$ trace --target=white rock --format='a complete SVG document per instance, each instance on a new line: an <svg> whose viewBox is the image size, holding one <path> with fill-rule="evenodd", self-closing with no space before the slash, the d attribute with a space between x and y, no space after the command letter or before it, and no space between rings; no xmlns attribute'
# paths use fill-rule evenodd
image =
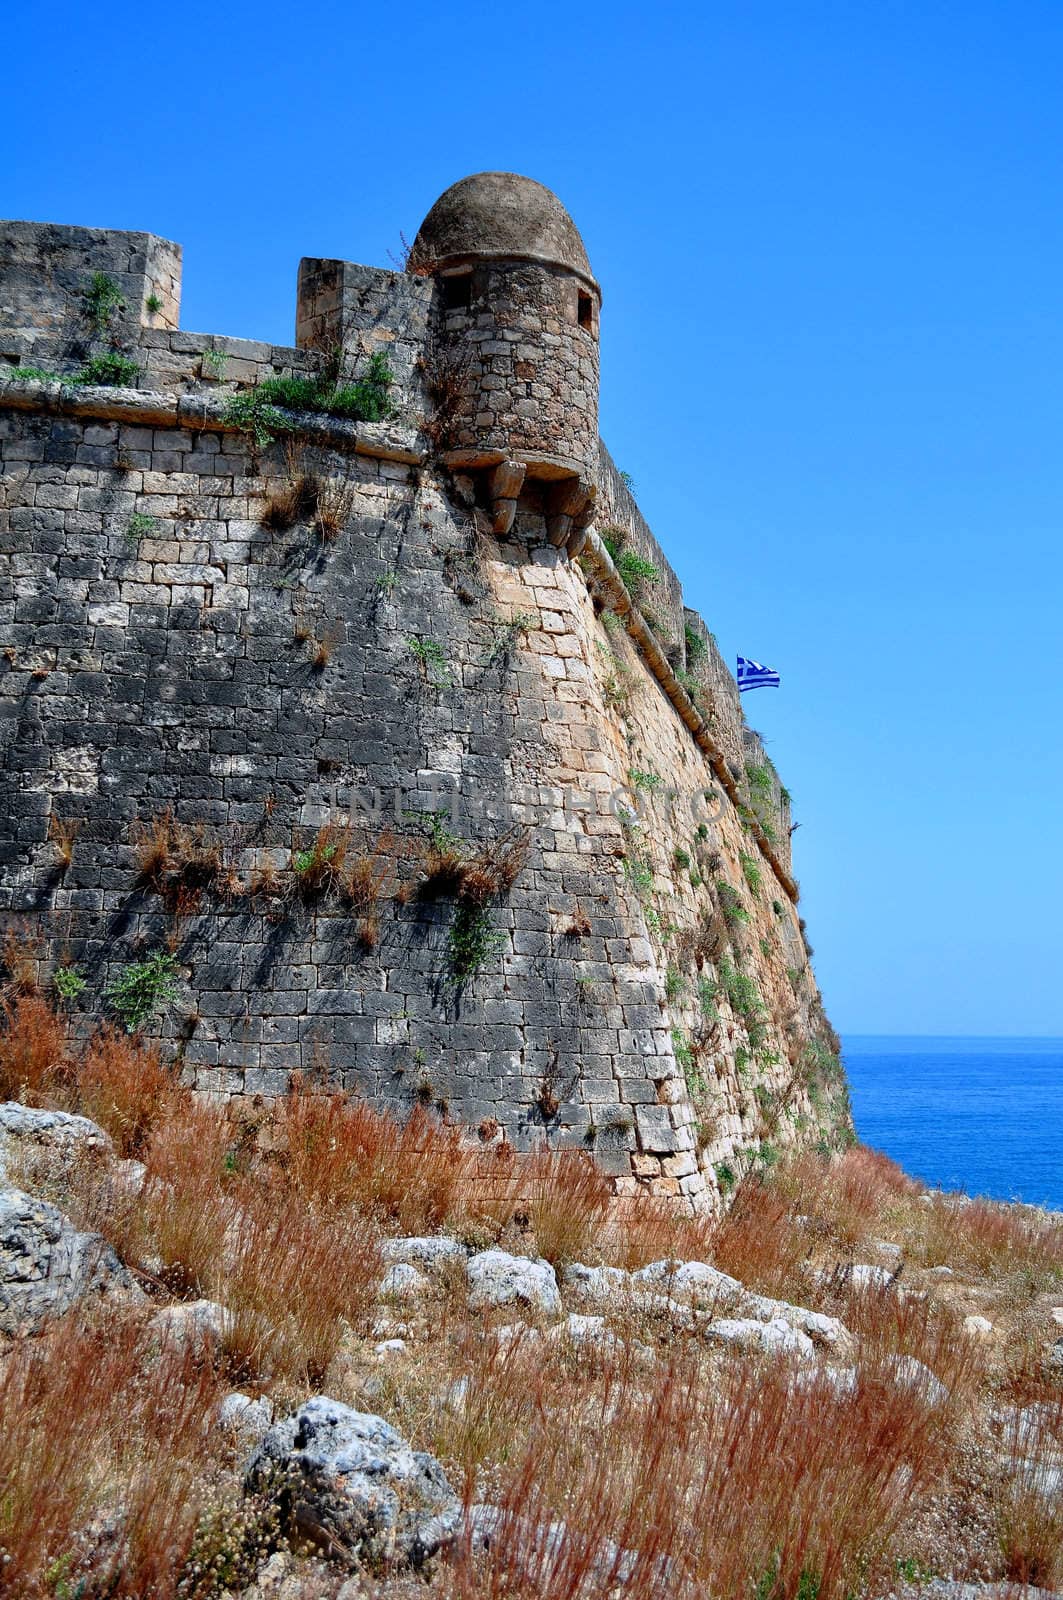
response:
<svg viewBox="0 0 1063 1600"><path fill-rule="evenodd" d="M466 1251L458 1240L442 1236L420 1236L392 1238L384 1240L381 1246L381 1256L385 1263L405 1263L428 1271L437 1270L450 1260L460 1260L466 1258Z"/></svg>
<svg viewBox="0 0 1063 1600"><path fill-rule="evenodd" d="M13 1335L36 1332L49 1319L63 1314L82 1298L120 1291L126 1298L140 1300L143 1295L111 1246L98 1234L82 1232L54 1206L13 1187L0 1187L0 1332Z"/></svg>
<svg viewBox="0 0 1063 1600"><path fill-rule="evenodd" d="M738 1307L743 1314L765 1322L781 1320L805 1334L816 1344L840 1357L851 1355L855 1350L855 1342L850 1332L839 1319L782 1301L763 1296L746 1294Z"/></svg>
<svg viewBox="0 0 1063 1600"><path fill-rule="evenodd" d="M929 1368L912 1356L906 1355L896 1355L889 1358L886 1365L898 1387L918 1391L930 1404L941 1405L949 1398L949 1391Z"/></svg>
<svg viewBox="0 0 1063 1600"><path fill-rule="evenodd" d="M894 1281L893 1274L881 1266L865 1263L854 1263L845 1271L845 1282L849 1288L859 1291L878 1291L890 1288Z"/></svg>
<svg viewBox="0 0 1063 1600"><path fill-rule="evenodd" d="M470 1309L484 1309L515 1304L526 1306L545 1315L557 1316L562 1308L554 1267L543 1260L513 1256L501 1250L490 1250L473 1256L467 1263Z"/></svg>
<svg viewBox="0 0 1063 1600"><path fill-rule="evenodd" d="M423 1297L431 1288L428 1278L413 1265L402 1262L398 1262L387 1268L380 1285L380 1295L403 1301L411 1301Z"/></svg>
<svg viewBox="0 0 1063 1600"><path fill-rule="evenodd" d="M548 1337L551 1342L565 1342L581 1350L620 1351L623 1343L607 1326L603 1316L571 1313L565 1321L558 1324L549 1331Z"/></svg>
<svg viewBox="0 0 1063 1600"><path fill-rule="evenodd" d="M232 1328L231 1314L219 1304L205 1298L192 1302L175 1303L158 1310L150 1320L149 1326L164 1344L174 1348L191 1348L204 1358L214 1360L220 1356L224 1340Z"/></svg>
<svg viewBox="0 0 1063 1600"><path fill-rule="evenodd" d="M573 1262L562 1269L562 1280L566 1287L576 1289L579 1293L595 1303L604 1304L614 1303L630 1294L632 1282L631 1274L617 1267L592 1267Z"/></svg>
<svg viewBox="0 0 1063 1600"><path fill-rule="evenodd" d="M963 1326L968 1335L980 1338L986 1338L993 1334L994 1326L990 1320L981 1315L974 1314L964 1317Z"/></svg>
<svg viewBox="0 0 1063 1600"><path fill-rule="evenodd" d="M946 1280L954 1276L954 1272L952 1268L944 1264L939 1264L927 1269L925 1275L935 1279Z"/></svg>
<svg viewBox="0 0 1063 1600"><path fill-rule="evenodd" d="M252 1456L244 1481L247 1490L290 1499L296 1533L351 1561L418 1565L455 1536L460 1523L460 1503L437 1460L415 1450L381 1417L359 1411L320 1395L268 1431ZM298 1494L291 1495L292 1477L298 1481Z"/></svg>
<svg viewBox="0 0 1063 1600"><path fill-rule="evenodd" d="M39 1155L60 1159L84 1152L110 1159L114 1156L113 1143L108 1134L94 1122L85 1117L65 1112L26 1106L18 1102L0 1103L0 1176L23 1155Z"/></svg>
<svg viewBox="0 0 1063 1600"><path fill-rule="evenodd" d="M811 1338L781 1319L764 1322L748 1318L725 1318L716 1320L705 1328L705 1337L709 1340L738 1348L778 1355L794 1355L803 1360L813 1359L815 1353Z"/></svg>
<svg viewBox="0 0 1063 1600"><path fill-rule="evenodd" d="M493 1330L494 1339L503 1350L533 1344L539 1341L542 1337L538 1329L523 1323L505 1324Z"/></svg>
<svg viewBox="0 0 1063 1600"><path fill-rule="evenodd" d="M274 1419L273 1403L266 1396L255 1399L240 1392L231 1392L224 1397L218 1407L218 1421L222 1426L238 1436L243 1443L257 1442L268 1430Z"/></svg>
<svg viewBox="0 0 1063 1600"><path fill-rule="evenodd" d="M377 1343L374 1348L376 1356L380 1359L387 1359L392 1357L404 1355L408 1349L407 1343L404 1339L395 1337L383 1340Z"/></svg>
<svg viewBox="0 0 1063 1600"><path fill-rule="evenodd" d="M692 1305L723 1309L739 1303L747 1295L744 1286L731 1276L706 1263L662 1260L640 1269L631 1276L635 1284L663 1290L671 1297Z"/></svg>

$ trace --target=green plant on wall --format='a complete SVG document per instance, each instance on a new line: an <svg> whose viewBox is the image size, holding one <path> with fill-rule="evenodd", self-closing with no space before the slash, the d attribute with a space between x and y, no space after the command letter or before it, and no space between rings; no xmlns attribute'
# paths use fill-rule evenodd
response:
<svg viewBox="0 0 1063 1600"><path fill-rule="evenodd" d="M349 420L372 422L385 420L394 414L388 395L394 376L383 352L376 352L370 358L365 372L358 380L339 384L331 372L309 375L288 375L265 379L258 384L257 391L264 403L292 411L332 415Z"/></svg>
<svg viewBox="0 0 1063 1600"><path fill-rule="evenodd" d="M263 393L261 385L256 388L228 397L223 414L224 421L245 434L257 449L265 449L279 435L292 432L292 421Z"/></svg>
<svg viewBox="0 0 1063 1600"><path fill-rule="evenodd" d="M68 381L80 385L90 385L102 387L134 387L140 377L140 369L137 362L114 351L99 354L89 359L77 374Z"/></svg>
<svg viewBox="0 0 1063 1600"><path fill-rule="evenodd" d="M95 333L100 336L108 330L114 317L125 308L125 303L119 284L105 272L95 272L85 293L88 312Z"/></svg>
<svg viewBox="0 0 1063 1600"><path fill-rule="evenodd" d="M452 681L445 654L441 645L435 640L415 636L407 639L408 648L418 662L425 682L434 688L448 688Z"/></svg>
<svg viewBox="0 0 1063 1600"><path fill-rule="evenodd" d="M448 934L447 951L448 974L453 983L460 986L474 977L501 945L502 936L493 929L489 910L484 906L462 902L458 905Z"/></svg>
<svg viewBox="0 0 1063 1600"><path fill-rule="evenodd" d="M739 861L742 873L746 883L753 893L759 895L762 882L762 871L756 859L751 855L745 852L739 852Z"/></svg>
<svg viewBox="0 0 1063 1600"><path fill-rule="evenodd" d="M155 519L150 515L139 512L133 512L129 517L126 527L126 537L132 543L136 543L143 537L151 535L156 527Z"/></svg>
<svg viewBox="0 0 1063 1600"><path fill-rule="evenodd" d="M56 968L52 980L53 987L57 996L64 1001L69 1002L76 1001L86 988L86 981L76 967L67 965Z"/></svg>
<svg viewBox="0 0 1063 1600"><path fill-rule="evenodd" d="M173 957L165 952L156 952L142 960L126 965L105 991L106 999L129 1033L137 1032L149 1019L165 1013L178 997L177 981L179 970Z"/></svg>
<svg viewBox="0 0 1063 1600"><path fill-rule="evenodd" d="M721 911L728 926L733 927L749 921L749 912L738 891L726 879L717 879L716 886Z"/></svg>

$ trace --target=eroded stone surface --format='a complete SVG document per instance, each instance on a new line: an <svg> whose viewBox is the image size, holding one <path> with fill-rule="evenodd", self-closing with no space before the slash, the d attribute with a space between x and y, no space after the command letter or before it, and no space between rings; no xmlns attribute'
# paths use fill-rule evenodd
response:
<svg viewBox="0 0 1063 1600"><path fill-rule="evenodd" d="M289 1499L292 1524L302 1537L350 1560L419 1566L453 1535L460 1518L460 1503L437 1460L413 1449L384 1419L322 1396L309 1400L295 1414L272 1426L252 1455L245 1478L248 1489Z"/></svg>

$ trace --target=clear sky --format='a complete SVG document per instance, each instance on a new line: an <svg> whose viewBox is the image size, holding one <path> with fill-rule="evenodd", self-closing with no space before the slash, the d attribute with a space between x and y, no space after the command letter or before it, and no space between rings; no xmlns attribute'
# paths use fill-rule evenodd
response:
<svg viewBox="0 0 1063 1600"><path fill-rule="evenodd" d="M291 342L297 262L304 253L385 265L447 184L477 169L517 169L553 187L575 216L604 289L602 433L729 660L740 650L780 669L784 686L745 697L797 802L796 863L826 1003L843 1032L1063 1033L1060 671L1063 373L1063 9L1057 0L733 0L724 4L359 4L82 5L15 1L6 9L0 211L6 216L156 231L185 245L184 327Z"/></svg>

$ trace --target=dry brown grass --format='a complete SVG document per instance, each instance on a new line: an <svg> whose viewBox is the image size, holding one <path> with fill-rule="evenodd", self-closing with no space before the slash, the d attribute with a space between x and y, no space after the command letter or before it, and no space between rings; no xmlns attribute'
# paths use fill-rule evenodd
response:
<svg viewBox="0 0 1063 1600"><path fill-rule="evenodd" d="M712 1231L710 1250L713 1263L756 1292L798 1303L808 1303L810 1284L807 1268L811 1247L808 1233L796 1223L790 1203L773 1184L751 1176L739 1185L730 1207Z"/></svg>
<svg viewBox="0 0 1063 1600"><path fill-rule="evenodd" d="M204 1594L186 1569L212 1500L206 1419L218 1395L217 1381L211 1371L176 1349L158 1352L136 1323L110 1321L101 1327L65 1320L40 1339L19 1341L0 1364L0 1548L3 1552L3 1593L25 1600L53 1600L56 1595L105 1594L119 1600Z"/></svg>
<svg viewBox="0 0 1063 1600"><path fill-rule="evenodd" d="M66 871L72 864L76 839L83 825L82 820L71 818L64 818L53 813L49 820L48 839L55 845L57 862L61 871Z"/></svg>
<svg viewBox="0 0 1063 1600"><path fill-rule="evenodd" d="M67 1081L65 1098L109 1133L121 1158L141 1157L146 1150L154 1126L172 1115L179 1093L172 1070L162 1063L157 1044L144 1041L106 1024L93 1035Z"/></svg>
<svg viewBox="0 0 1063 1600"><path fill-rule="evenodd" d="M315 473L297 472L288 482L272 494L265 503L260 518L262 526L273 531L288 531L299 523L314 518L318 509L321 492L321 481Z"/></svg>
<svg viewBox="0 0 1063 1600"><path fill-rule="evenodd" d="M528 1197L527 1210L539 1255L556 1267L584 1259L595 1251L611 1209L611 1187L588 1153L577 1150L551 1150L543 1147L533 1152L526 1164L523 1177Z"/></svg>
<svg viewBox="0 0 1063 1600"><path fill-rule="evenodd" d="M320 1385L342 1342L345 1324L358 1335L366 1334L382 1271L376 1232L364 1216L346 1208L315 1209L280 1185L243 1184L238 1193L239 1206L230 1229L229 1252L211 1279L211 1288L232 1316L225 1342L233 1376L240 1380L284 1377L312 1387Z"/></svg>
<svg viewBox="0 0 1063 1600"><path fill-rule="evenodd" d="M946 1263L995 1282L1024 1276L1032 1293L1063 1284L1063 1226L1058 1219L1019 1206L1004 1206L980 1198L963 1204L962 1198L933 1195L908 1226L907 1234L912 1255L927 1266Z"/></svg>
<svg viewBox="0 0 1063 1600"><path fill-rule="evenodd" d="M334 542L346 526L353 512L355 500L355 485L333 478L325 478L320 481L314 513L314 525L323 543Z"/></svg>
<svg viewBox="0 0 1063 1600"><path fill-rule="evenodd" d="M515 1351L471 1362L467 1402L438 1444L462 1464L469 1494L484 1460L503 1458L502 1484L492 1497L504 1510L488 1563L471 1556L452 1567L449 1593L456 1597L588 1597L610 1592L625 1551L626 1595L693 1600L696 1595L837 1598L887 1575L892 1534L941 1464L942 1447L936 1414L917 1394L874 1383L860 1383L852 1394L840 1395L822 1377L798 1384L787 1365L734 1361L721 1373L690 1358L641 1373L624 1357L579 1370L522 1341Z"/></svg>
<svg viewBox="0 0 1063 1600"><path fill-rule="evenodd" d="M43 999L33 995L17 995L0 999L0 1100L20 1100L32 1104L45 1103L55 1092L64 1074L67 1052L67 1031L65 1022Z"/></svg>
<svg viewBox="0 0 1063 1600"><path fill-rule="evenodd" d="M841 1249L850 1253L870 1238L889 1236L892 1227L901 1224L925 1188L888 1158L866 1147L855 1147L836 1160L826 1160L810 1152L787 1161L773 1180L797 1213L804 1216Z"/></svg>
<svg viewBox="0 0 1063 1600"><path fill-rule="evenodd" d="M972 1449L997 1491L984 1517L988 1549L995 1515L1000 1574L1019 1582L1063 1583L1063 1526L1048 1470L1063 1449L1063 1399L1044 1356L1051 1329L1045 1303L1029 1303L989 1341L964 1332L965 1285L902 1276L891 1288L856 1292L831 1271L869 1239L895 1233L912 1254L921 1218L929 1229L923 1247L999 1285L1018 1259L1032 1272L1054 1271L1056 1242L1050 1219L1020 1210L938 1203L884 1159L860 1150L832 1162L797 1156L763 1179L742 1184L726 1219L695 1221L646 1198L614 1210L604 1177L586 1152L479 1147L419 1106L403 1124L349 1097L297 1082L292 1095L238 1122L180 1087L151 1050L107 1029L79 1049L39 998L7 997L0 1036L0 1083L92 1115L147 1166L140 1191L119 1183L99 1159L63 1169L61 1202L81 1225L100 1227L157 1298L207 1295L229 1309L223 1372L294 1400L319 1387L381 1413L442 1457L469 1499L488 1499L503 1510L489 1556L460 1552L433 1584L439 1595L595 1600L609 1591L621 1549L632 1600L806 1600L891 1592L895 1561L927 1507L945 1504ZM158 1348L109 1312L110 1350L92 1330L71 1322L0 1360L0 1542L11 1556L12 1593L43 1600L107 1561L84 1594L206 1600L210 1588L186 1586L190 1552L213 1540L239 1563L246 1539L202 1424L218 1390L210 1366ZM751 1288L838 1314L855 1338L855 1372L832 1382L831 1368L721 1352L687 1329L628 1306L610 1317L621 1344L586 1350L546 1334L505 1344L465 1304L464 1273L432 1282L424 1302L402 1308L412 1328L407 1362L376 1363L371 1346L384 1235L443 1229L555 1261L711 1260ZM987 1407L1034 1401L1044 1409L1003 1429ZM129 1509L105 1547L88 1534L120 1502ZM910 1356L945 1386L905 1381ZM460 1403L440 1400L456 1378L467 1380Z"/></svg>
<svg viewBox="0 0 1063 1600"><path fill-rule="evenodd" d="M418 1105L401 1126L392 1118L341 1094L319 1094L297 1081L294 1092L278 1107L276 1127L286 1179L293 1191L314 1205L354 1205L367 1215L411 1233L434 1232L457 1216L472 1160L459 1128L443 1124Z"/></svg>
<svg viewBox="0 0 1063 1600"><path fill-rule="evenodd" d="M161 813L139 825L134 836L134 850L140 884L158 894L170 912L179 915L194 914L198 908L202 894L209 887L227 883L224 849L218 837L203 823L185 824L178 822L167 807Z"/></svg>

